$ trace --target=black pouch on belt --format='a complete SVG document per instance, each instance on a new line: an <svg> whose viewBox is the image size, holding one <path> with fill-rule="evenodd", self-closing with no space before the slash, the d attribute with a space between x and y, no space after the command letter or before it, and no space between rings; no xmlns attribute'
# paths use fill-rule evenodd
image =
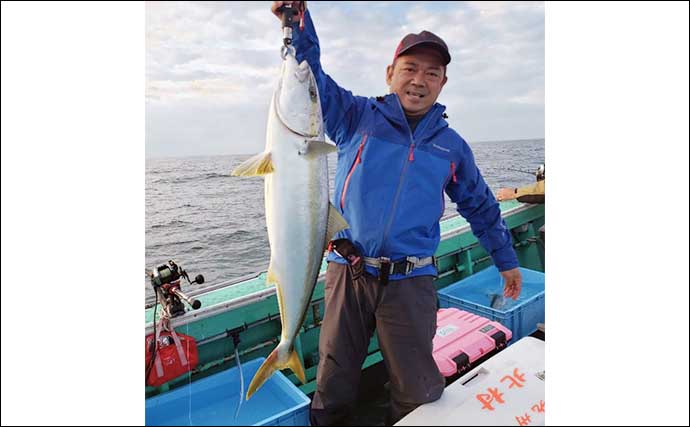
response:
<svg viewBox="0 0 690 427"><path fill-rule="evenodd" d="M389 281L389 277L391 269L391 262L389 261L381 261L380 263L379 274L379 281L383 287L387 285Z"/></svg>
<svg viewBox="0 0 690 427"><path fill-rule="evenodd" d="M329 243L329 249L333 251L338 255L348 261L352 278L353 281L359 279L364 272L364 261L354 244L347 239L337 239Z"/></svg>

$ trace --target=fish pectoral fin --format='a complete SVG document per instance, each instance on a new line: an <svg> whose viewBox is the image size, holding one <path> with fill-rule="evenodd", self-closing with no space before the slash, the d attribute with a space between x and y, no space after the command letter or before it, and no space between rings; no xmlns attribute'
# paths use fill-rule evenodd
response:
<svg viewBox="0 0 690 427"><path fill-rule="evenodd" d="M278 281L276 276L271 267L269 266L265 280L267 286L277 285Z"/></svg>
<svg viewBox="0 0 690 427"><path fill-rule="evenodd" d="M263 152L254 156L237 166L231 173L232 176L259 176L272 173L274 169L271 158L271 152Z"/></svg>
<svg viewBox="0 0 690 427"><path fill-rule="evenodd" d="M305 155L311 158L316 157L323 155L327 155L338 150L336 146L321 140L305 140L302 146L299 151L299 155Z"/></svg>
<svg viewBox="0 0 690 427"><path fill-rule="evenodd" d="M328 221L326 233L325 246L327 247L328 243L332 238L335 234L345 229L349 228L349 224L347 222L333 205L329 203ZM324 251L327 249L325 247Z"/></svg>

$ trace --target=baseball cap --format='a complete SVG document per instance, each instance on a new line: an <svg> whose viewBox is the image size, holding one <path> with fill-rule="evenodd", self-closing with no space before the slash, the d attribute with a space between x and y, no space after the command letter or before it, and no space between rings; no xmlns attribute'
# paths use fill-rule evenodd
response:
<svg viewBox="0 0 690 427"><path fill-rule="evenodd" d="M418 34L411 33L407 35L401 40L396 49L393 60L397 59L402 54L415 46L424 45L437 49L442 56L445 62L444 65L447 65L451 60L446 43L438 36L428 31L423 31Z"/></svg>

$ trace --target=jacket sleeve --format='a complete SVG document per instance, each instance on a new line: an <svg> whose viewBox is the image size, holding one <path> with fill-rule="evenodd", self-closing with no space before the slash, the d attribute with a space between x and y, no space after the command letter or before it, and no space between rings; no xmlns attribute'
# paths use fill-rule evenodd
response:
<svg viewBox="0 0 690 427"><path fill-rule="evenodd" d="M483 178L475 163L473 154L466 142L462 141L463 148L459 166L456 170L456 180L450 180L446 188L446 192L452 201L457 204L457 211L468 221L474 234L484 248L492 258L499 271L510 270L519 266L516 254L513 248L511 235L502 218L499 205Z"/></svg>
<svg viewBox="0 0 690 427"><path fill-rule="evenodd" d="M515 197L518 201L526 203L544 203L545 195L545 180L541 180L533 184L521 187L516 189Z"/></svg>
<svg viewBox="0 0 690 427"><path fill-rule="evenodd" d="M325 133L338 145L350 141L362 116L367 101L365 97L355 96L350 92L338 86L336 82L323 71L320 62L320 50L319 41L308 9L304 17L304 31L300 30L297 24L293 29L293 42L296 52L297 62L307 61L315 77L317 83L324 120Z"/></svg>

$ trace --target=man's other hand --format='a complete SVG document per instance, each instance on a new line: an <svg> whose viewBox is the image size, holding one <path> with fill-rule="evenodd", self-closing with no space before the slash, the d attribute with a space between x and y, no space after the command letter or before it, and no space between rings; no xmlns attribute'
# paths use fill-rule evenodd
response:
<svg viewBox="0 0 690 427"><path fill-rule="evenodd" d="M278 19L282 21L282 12L278 12L278 10L281 6L286 5L291 5L297 1L274 1L271 7L272 12Z"/></svg>
<svg viewBox="0 0 690 427"><path fill-rule="evenodd" d="M522 281L522 277L519 268L515 268L513 269L504 271L500 273L504 280L504 297L508 298L512 298L516 301L521 292Z"/></svg>
<svg viewBox="0 0 690 427"><path fill-rule="evenodd" d="M514 199L516 194L515 193L515 188L501 188L497 193L496 197L498 201L502 201Z"/></svg>

